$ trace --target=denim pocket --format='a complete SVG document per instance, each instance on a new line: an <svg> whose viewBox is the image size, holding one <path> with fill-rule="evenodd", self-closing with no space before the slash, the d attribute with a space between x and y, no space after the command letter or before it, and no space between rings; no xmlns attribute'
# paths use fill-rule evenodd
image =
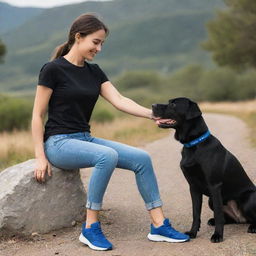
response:
<svg viewBox="0 0 256 256"><path fill-rule="evenodd" d="M56 145L60 140L64 139L69 135L63 134L59 134L61 135L53 135L48 138L44 143L44 149L46 150L51 146L56 146Z"/></svg>
<svg viewBox="0 0 256 256"><path fill-rule="evenodd" d="M60 141L67 138L70 138L71 136L67 134L61 134L59 135L53 135L52 137L52 141L55 146L59 141Z"/></svg>
<svg viewBox="0 0 256 256"><path fill-rule="evenodd" d="M44 144L45 151L46 150L51 146L58 146L58 148L64 144L66 140L73 139L81 139L85 138L85 135L87 135L87 140L90 136L90 133L76 132L78 133L63 134L59 134L50 136L46 141ZM62 142L63 140L63 143L59 143ZM88 138L88 134L89 134L89 136Z"/></svg>

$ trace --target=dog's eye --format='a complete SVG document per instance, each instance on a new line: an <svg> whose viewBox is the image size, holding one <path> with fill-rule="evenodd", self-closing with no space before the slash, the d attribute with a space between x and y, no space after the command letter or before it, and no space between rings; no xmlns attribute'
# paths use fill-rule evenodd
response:
<svg viewBox="0 0 256 256"><path fill-rule="evenodd" d="M175 108L176 106L176 104L175 103L171 103L170 106L171 108Z"/></svg>

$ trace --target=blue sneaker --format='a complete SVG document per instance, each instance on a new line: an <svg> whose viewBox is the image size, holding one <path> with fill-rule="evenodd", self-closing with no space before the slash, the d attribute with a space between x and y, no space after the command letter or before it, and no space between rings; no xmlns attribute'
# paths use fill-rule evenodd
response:
<svg viewBox="0 0 256 256"><path fill-rule="evenodd" d="M92 224L90 228L86 228L86 223L83 223L82 226L82 231L79 237L79 241L89 246L91 249L96 250L110 250L112 249L112 245L106 238L102 232L100 224L100 222L96 222Z"/></svg>
<svg viewBox="0 0 256 256"><path fill-rule="evenodd" d="M163 225L157 228L152 225L154 224L151 224L151 230L147 237L148 237L148 239L152 241L157 241L174 242L184 242L189 240L190 238L188 235L181 233L175 230L171 225L169 221L169 219L165 219Z"/></svg>

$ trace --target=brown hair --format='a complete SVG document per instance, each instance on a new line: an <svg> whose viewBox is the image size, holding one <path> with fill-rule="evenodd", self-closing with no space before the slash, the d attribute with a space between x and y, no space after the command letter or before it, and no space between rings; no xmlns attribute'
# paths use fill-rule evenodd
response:
<svg viewBox="0 0 256 256"><path fill-rule="evenodd" d="M80 33L81 36L84 37L97 31L102 29L106 31L105 32L107 35L109 33L109 29L107 27L96 15L87 13L83 14L76 18L71 26L69 33L68 39L69 40L64 43L56 47L53 54L51 58L51 60L53 60L61 56L63 56L67 54L75 42L75 37L76 33Z"/></svg>

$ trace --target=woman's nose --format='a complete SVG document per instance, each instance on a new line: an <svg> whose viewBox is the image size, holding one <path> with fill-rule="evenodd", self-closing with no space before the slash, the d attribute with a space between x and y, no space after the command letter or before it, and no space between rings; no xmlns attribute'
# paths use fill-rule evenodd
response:
<svg viewBox="0 0 256 256"><path fill-rule="evenodd" d="M101 51L102 45L100 44L98 45L97 45L96 49L98 52Z"/></svg>

